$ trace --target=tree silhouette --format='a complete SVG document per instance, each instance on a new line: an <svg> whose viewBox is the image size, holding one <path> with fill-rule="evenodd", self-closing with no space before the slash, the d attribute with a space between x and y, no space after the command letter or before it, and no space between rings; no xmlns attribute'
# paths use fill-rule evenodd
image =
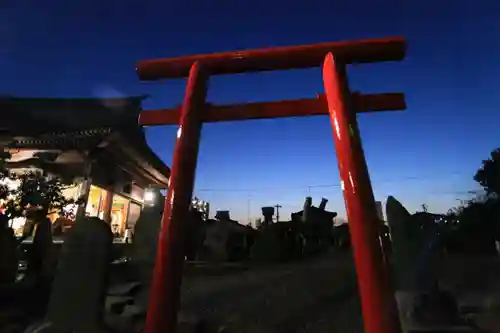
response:
<svg viewBox="0 0 500 333"><path fill-rule="evenodd" d="M48 176L39 171L31 171L20 175L11 173L5 166L5 162L11 155L6 152L0 152L0 180L8 178L19 182L19 186L15 189L11 189L5 184L0 184L0 198L6 201L4 213L10 218L25 217L28 211L35 208L45 215L55 213L65 216L72 213L63 209L71 204L80 204L82 199L75 200L66 198L63 194L64 190L73 186L72 182L63 181L61 178Z"/></svg>
<svg viewBox="0 0 500 333"><path fill-rule="evenodd" d="M490 158L483 161L481 166L474 176L474 180L480 184L484 189L484 194L478 194L474 198L462 202L460 206L453 209L448 212L448 218L452 223L446 224L446 246L449 250L470 251L485 253L496 253L494 244L494 240L500 240L500 147L491 152Z"/></svg>
<svg viewBox="0 0 500 333"><path fill-rule="evenodd" d="M9 173L5 166L5 160L9 158L10 158L10 154L6 152L0 151L0 179L4 179L8 177ZM9 189L7 185L5 184L0 184L0 200L6 200L9 194Z"/></svg>
<svg viewBox="0 0 500 333"><path fill-rule="evenodd" d="M478 182L485 190L488 195L491 196L500 197L500 148L491 151L490 158L482 162L482 166L477 172L474 177L474 180Z"/></svg>
<svg viewBox="0 0 500 333"><path fill-rule="evenodd" d="M20 184L16 189L8 191L11 198L7 203L6 208L6 213L10 218L26 216L27 211L34 208L40 211L41 215L45 216L49 214L56 213L65 216L72 213L63 209L71 204L80 204L81 200L68 199L63 194L64 190L73 186L75 184L63 182L59 177L49 177L38 171L33 171L27 173L15 176L14 179L18 180Z"/></svg>

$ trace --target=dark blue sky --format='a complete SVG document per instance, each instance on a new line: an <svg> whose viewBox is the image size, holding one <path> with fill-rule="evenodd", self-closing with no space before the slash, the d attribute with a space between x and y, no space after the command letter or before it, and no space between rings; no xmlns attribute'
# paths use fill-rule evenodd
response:
<svg viewBox="0 0 500 333"><path fill-rule="evenodd" d="M24 96L97 97L151 94L144 108L177 106L182 100L185 80L150 83L140 83L134 73L135 61L142 59L237 49L398 35L404 35L410 44L405 62L356 66L349 70L352 89L367 92L405 91L409 110L397 113L364 114L358 117L376 197L382 201L389 193L399 198L413 210L424 202L434 211L446 210L477 187L471 178L483 159L499 144L500 79L500 2L495 0L385 1L260 1L167 1L89 0L60 1L6 0L0 6L0 93ZM252 217L258 217L260 205L281 203L285 215L301 207L304 195L311 193L316 204L322 195L330 199L329 208L344 213L329 118L321 117L212 124L204 127L195 192L212 203L212 209L231 209L233 217L246 219L250 208ZM217 77L212 80L209 96L211 102L222 103L311 97L323 91L320 68L309 70ZM171 127L148 128L148 139L155 151L170 165L176 129Z"/></svg>

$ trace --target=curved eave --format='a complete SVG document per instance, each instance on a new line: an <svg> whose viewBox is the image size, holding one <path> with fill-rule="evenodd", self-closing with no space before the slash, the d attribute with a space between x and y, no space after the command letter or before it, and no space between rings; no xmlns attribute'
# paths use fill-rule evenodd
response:
<svg viewBox="0 0 500 333"><path fill-rule="evenodd" d="M169 178L170 174L170 170L165 164L163 170L159 170L159 168L155 167L146 159L142 153L134 149L129 146L122 146L121 149L123 153L127 155L133 160L136 167L140 172L143 177L149 180L148 185L153 185L163 189L168 188Z"/></svg>
<svg viewBox="0 0 500 333"><path fill-rule="evenodd" d="M112 143L112 148L107 150L118 156L125 157L129 162L127 167L134 170L126 170L131 173L139 176L148 183L143 185L152 185L161 188L167 188L170 175L170 169L150 148L145 141L141 142L141 137L132 133L126 136L119 132L114 132L109 139L109 143Z"/></svg>

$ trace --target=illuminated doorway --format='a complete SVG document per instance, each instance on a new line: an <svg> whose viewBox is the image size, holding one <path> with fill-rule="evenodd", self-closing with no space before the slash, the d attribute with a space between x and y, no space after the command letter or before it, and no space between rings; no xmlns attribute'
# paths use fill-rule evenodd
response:
<svg viewBox="0 0 500 333"><path fill-rule="evenodd" d="M105 202L106 198L109 194L109 191L103 189L95 185L91 185L85 212L85 215L89 217L97 217L101 219L104 219Z"/></svg>
<svg viewBox="0 0 500 333"><path fill-rule="evenodd" d="M130 200L122 196L114 194L113 197L112 207L111 214L111 227L113 234L118 235L123 235L125 231L129 208Z"/></svg>

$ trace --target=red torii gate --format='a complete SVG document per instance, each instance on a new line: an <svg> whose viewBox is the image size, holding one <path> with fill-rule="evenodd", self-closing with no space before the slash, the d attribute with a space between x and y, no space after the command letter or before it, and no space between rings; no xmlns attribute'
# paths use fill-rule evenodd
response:
<svg viewBox="0 0 500 333"><path fill-rule="evenodd" d="M192 197L202 123L207 122L320 115L330 115L342 186L350 229L365 328L366 333L394 333L401 332L398 313L379 241L377 216L373 192L361 143L355 112L367 112L387 110L403 110L407 107L402 93L363 95L350 92L346 74L346 65L352 63L365 63L402 60L405 55L406 44L402 37L387 38L252 50L140 61L136 69L140 80L189 77L183 104L179 109L145 111L140 114L139 121L141 125L156 125L179 124L169 185L164 210L154 273L150 294L145 333L174 332L176 328L184 259L182 243L183 237L183 221L187 221L189 207ZM323 63L324 94L316 98L277 102L216 106L205 103L209 76L213 75L315 67Z"/></svg>

